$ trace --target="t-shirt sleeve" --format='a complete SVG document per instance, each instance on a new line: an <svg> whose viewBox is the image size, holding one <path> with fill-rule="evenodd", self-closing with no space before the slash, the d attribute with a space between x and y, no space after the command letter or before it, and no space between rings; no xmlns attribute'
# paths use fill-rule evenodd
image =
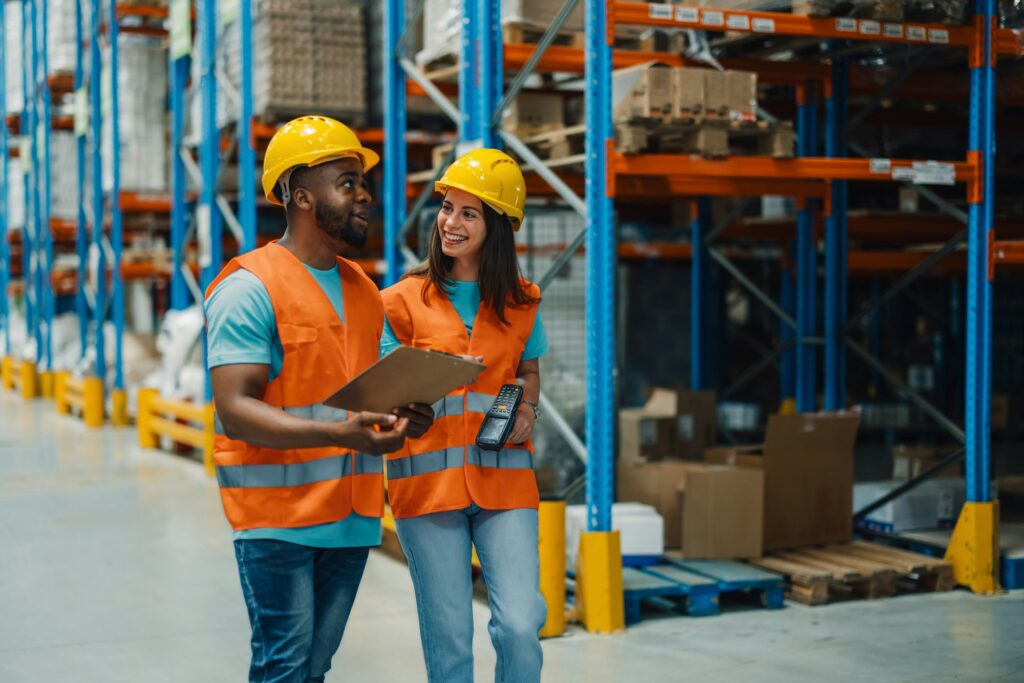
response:
<svg viewBox="0 0 1024 683"><path fill-rule="evenodd" d="M259 364L272 365L272 346L276 337L276 322L272 304L267 290L257 277L246 271L240 270L225 278L215 289L205 304L208 338L208 368L236 364Z"/></svg>
<svg viewBox="0 0 1024 683"><path fill-rule="evenodd" d="M522 360L532 360L542 357L549 349L549 344L546 333L540 310L538 309L535 320L534 326L523 351Z"/></svg>
<svg viewBox="0 0 1024 683"><path fill-rule="evenodd" d="M380 357L383 357L398 347L400 343L395 334L387 318L385 316L384 324L381 336L380 347Z"/></svg>

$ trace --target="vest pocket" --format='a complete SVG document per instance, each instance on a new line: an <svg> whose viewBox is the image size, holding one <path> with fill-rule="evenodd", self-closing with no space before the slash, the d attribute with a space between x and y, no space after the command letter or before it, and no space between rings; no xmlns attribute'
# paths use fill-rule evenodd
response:
<svg viewBox="0 0 1024 683"><path fill-rule="evenodd" d="M319 337L319 329L313 326L299 325L284 322L278 324L278 332L283 350L287 354L291 351L295 351L304 347L309 344L316 343Z"/></svg>

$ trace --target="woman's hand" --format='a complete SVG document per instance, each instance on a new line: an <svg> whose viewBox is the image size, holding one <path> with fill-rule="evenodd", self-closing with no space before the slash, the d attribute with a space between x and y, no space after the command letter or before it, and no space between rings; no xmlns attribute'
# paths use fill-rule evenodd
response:
<svg viewBox="0 0 1024 683"><path fill-rule="evenodd" d="M394 415L408 420L408 425L407 436L410 438L419 438L425 435L432 426L434 419L433 409L430 405L413 403L404 408L397 408L393 410Z"/></svg>
<svg viewBox="0 0 1024 683"><path fill-rule="evenodd" d="M524 443L531 438L536 419L532 408L526 404L521 404L517 412L515 423L513 429L508 438L508 443L516 444L520 444Z"/></svg>

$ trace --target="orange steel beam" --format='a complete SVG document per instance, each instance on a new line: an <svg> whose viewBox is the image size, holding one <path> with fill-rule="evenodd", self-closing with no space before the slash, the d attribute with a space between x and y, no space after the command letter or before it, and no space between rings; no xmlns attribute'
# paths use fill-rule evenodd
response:
<svg viewBox="0 0 1024 683"><path fill-rule="evenodd" d="M701 29L796 36L910 44L945 45L968 48L976 46L979 34L974 26L959 27L936 24L883 22L842 17L838 18L823 18L779 13L656 5L634 2L613 2L608 4L611 23L678 28ZM995 47L998 53L1016 56L1022 53L1017 33L1007 29L999 29L996 33Z"/></svg>
<svg viewBox="0 0 1024 683"><path fill-rule="evenodd" d="M644 176L682 176L690 178L768 179L772 178L816 180L893 181L893 171L913 169L915 162L908 160L885 160L886 164L879 164L877 160L812 158L776 159L769 157L732 157L720 160L709 160L691 156L662 154L628 155L614 154L613 161L616 174ZM971 182L977 179L977 164L966 162L948 162L954 169L956 182Z"/></svg>
<svg viewBox="0 0 1024 683"><path fill-rule="evenodd" d="M118 19L129 17L137 17L153 19L167 19L169 10L165 7L119 4L116 8L116 15Z"/></svg>
<svg viewBox="0 0 1024 683"><path fill-rule="evenodd" d="M1024 265L1024 241L1004 241L1000 242L993 242L992 247L990 260L993 267L996 265Z"/></svg>

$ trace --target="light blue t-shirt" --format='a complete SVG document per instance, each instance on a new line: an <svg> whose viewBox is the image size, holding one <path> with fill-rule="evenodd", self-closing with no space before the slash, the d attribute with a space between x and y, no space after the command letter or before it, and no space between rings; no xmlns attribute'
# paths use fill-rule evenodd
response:
<svg viewBox="0 0 1024 683"><path fill-rule="evenodd" d="M251 273L242 268L224 279L215 289L205 304L208 329L208 368L236 364L264 364L270 366L268 381L280 375L284 355L269 294L261 281ZM354 547L379 545L381 541L381 524L378 518L365 517L352 512L349 516L336 522L300 528L266 528L235 531L233 540L270 539L323 548ZM330 300L340 319L344 322L344 308L341 280L337 266L329 270L319 270L306 265L306 269L311 273Z"/></svg>
<svg viewBox="0 0 1024 683"><path fill-rule="evenodd" d="M467 330L467 334L471 335L473 326L481 301L479 286L478 282L452 281L449 290L449 299L465 325ZM539 358L548 351L549 345L541 315L538 309L532 331L524 349L522 360L533 360ZM400 345L389 322L385 320L381 341L381 356L385 355Z"/></svg>

